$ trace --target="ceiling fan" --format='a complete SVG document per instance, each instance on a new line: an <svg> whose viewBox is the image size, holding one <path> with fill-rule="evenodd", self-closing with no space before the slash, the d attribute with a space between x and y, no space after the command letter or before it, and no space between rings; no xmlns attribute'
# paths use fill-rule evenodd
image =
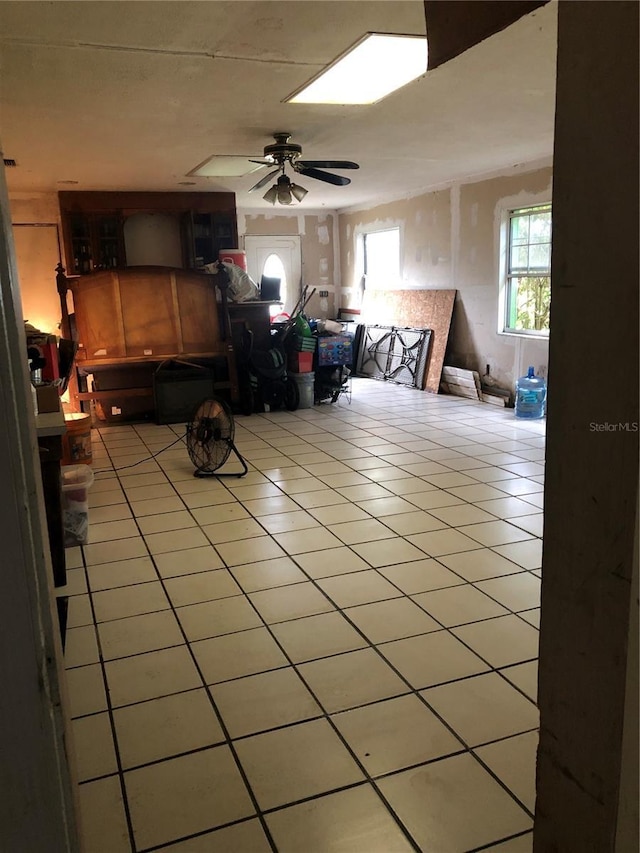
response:
<svg viewBox="0 0 640 853"><path fill-rule="evenodd" d="M305 189L292 183L284 171L287 162L296 173L338 186L345 186L351 183L350 179L324 170L328 168L335 169L358 169L359 165L351 161L339 160L301 160L302 146L289 142L292 135L288 132L274 132L275 144L265 146L263 159L249 161L265 166L277 166L247 191L252 192L265 186L275 175L280 174L275 185L263 197L274 205L277 200L283 204L290 204L293 197L300 202L307 193Z"/></svg>

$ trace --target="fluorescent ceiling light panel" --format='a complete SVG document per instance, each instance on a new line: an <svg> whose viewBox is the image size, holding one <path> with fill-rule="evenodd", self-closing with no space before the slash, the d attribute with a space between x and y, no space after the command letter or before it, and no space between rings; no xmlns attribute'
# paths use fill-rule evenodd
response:
<svg viewBox="0 0 640 853"><path fill-rule="evenodd" d="M368 104L374 103L420 76L426 73L428 53L426 37L418 36L369 33L310 82L284 100L291 103Z"/></svg>
<svg viewBox="0 0 640 853"><path fill-rule="evenodd" d="M213 155L187 174L189 176L212 177L239 177L256 171L262 167L249 162L249 158L229 155Z"/></svg>

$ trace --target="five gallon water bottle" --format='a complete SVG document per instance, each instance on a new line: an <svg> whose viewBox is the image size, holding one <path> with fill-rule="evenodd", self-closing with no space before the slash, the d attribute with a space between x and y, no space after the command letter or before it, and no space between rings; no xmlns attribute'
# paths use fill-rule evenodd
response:
<svg viewBox="0 0 640 853"><path fill-rule="evenodd" d="M516 418L534 419L541 419L545 414L547 388L545 380L539 376L535 376L534 367L530 365L527 376L517 379L516 386L515 414Z"/></svg>

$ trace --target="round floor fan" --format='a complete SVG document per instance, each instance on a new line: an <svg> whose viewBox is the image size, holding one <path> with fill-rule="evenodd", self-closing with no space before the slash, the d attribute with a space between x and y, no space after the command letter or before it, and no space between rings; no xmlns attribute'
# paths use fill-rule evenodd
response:
<svg viewBox="0 0 640 853"><path fill-rule="evenodd" d="M242 477L249 471L246 463L234 444L235 427L232 411L222 399L212 398L204 401L199 405L187 427L186 434L186 442L189 456L196 469L194 473L195 477L218 476L227 476ZM243 471L216 474L216 471L224 465L232 450L242 465Z"/></svg>

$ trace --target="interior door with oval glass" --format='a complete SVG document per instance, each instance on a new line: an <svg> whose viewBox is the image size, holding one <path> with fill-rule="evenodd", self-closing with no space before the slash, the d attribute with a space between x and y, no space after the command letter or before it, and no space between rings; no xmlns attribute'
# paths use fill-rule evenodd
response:
<svg viewBox="0 0 640 853"><path fill-rule="evenodd" d="M280 279L280 298L282 305L272 305L270 311L272 317L284 312L290 315L298 300L301 292L301 261L300 236L246 236L244 248L246 253L248 274L259 286L262 276Z"/></svg>

